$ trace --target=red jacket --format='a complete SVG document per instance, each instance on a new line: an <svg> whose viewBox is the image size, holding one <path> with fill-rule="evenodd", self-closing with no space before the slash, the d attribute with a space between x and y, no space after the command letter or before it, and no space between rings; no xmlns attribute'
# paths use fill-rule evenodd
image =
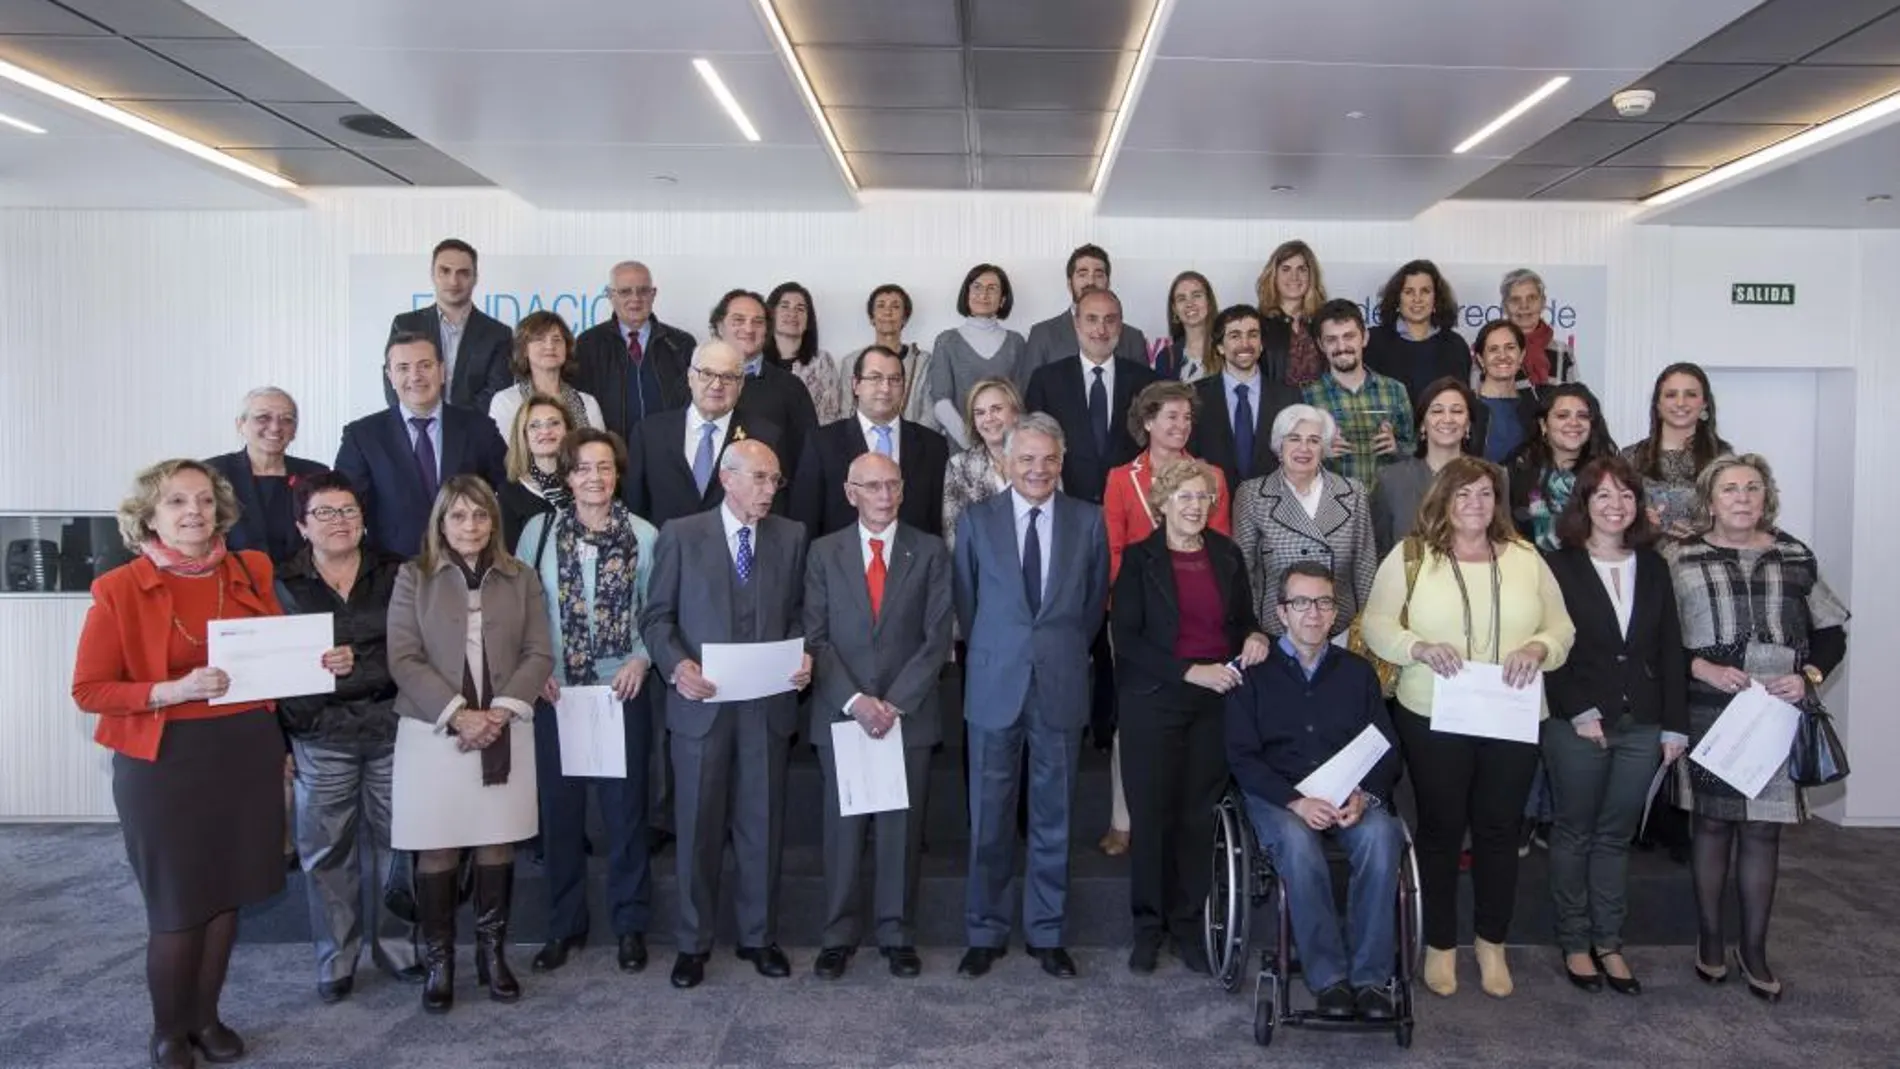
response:
<svg viewBox="0 0 1900 1069"><path fill-rule="evenodd" d="M101 717L94 736L97 742L127 756L155 762L165 724L170 719L202 719L244 712L270 703L213 706L198 700L153 710L148 705L153 685L171 678L167 656L174 613L172 599L154 564L142 556L99 577L92 585L93 602L81 633L71 692L78 708ZM247 550L230 553L219 568L228 593L227 617L282 615L274 593L272 564L266 554Z"/></svg>

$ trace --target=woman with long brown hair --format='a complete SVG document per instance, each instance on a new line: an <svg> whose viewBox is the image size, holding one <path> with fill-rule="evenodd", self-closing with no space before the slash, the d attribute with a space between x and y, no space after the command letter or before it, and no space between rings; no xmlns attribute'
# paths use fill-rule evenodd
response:
<svg viewBox="0 0 1900 1069"><path fill-rule="evenodd" d="M1715 399L1706 373L1697 363L1681 362L1667 366L1657 377L1652 394L1648 435L1622 452L1646 483L1645 503L1652 523L1667 540L1678 541L1696 534L1691 522L1695 501L1697 474L1719 455L1733 451L1717 430Z"/></svg>
<svg viewBox="0 0 1900 1069"><path fill-rule="evenodd" d="M1161 380L1190 383L1220 375L1223 360L1215 346L1211 328L1219 307L1211 284L1202 273L1189 270L1178 274L1169 287L1166 314L1168 337L1155 339L1149 347L1148 362Z"/></svg>

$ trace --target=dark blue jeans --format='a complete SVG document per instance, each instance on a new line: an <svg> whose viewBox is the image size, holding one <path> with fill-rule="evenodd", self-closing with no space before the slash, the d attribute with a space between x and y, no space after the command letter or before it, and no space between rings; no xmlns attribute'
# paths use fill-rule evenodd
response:
<svg viewBox="0 0 1900 1069"><path fill-rule="evenodd" d="M651 878L647 831L648 760L651 735L651 699L658 681L651 677L636 698L624 703L627 777L621 780L562 776L558 722L552 706L538 701L533 721L544 860L549 895L548 940L586 935L589 927L585 841L588 789L592 786L606 834L608 858L607 891L615 935L645 934L651 914Z"/></svg>
<svg viewBox="0 0 1900 1069"><path fill-rule="evenodd" d="M1293 937L1298 948L1306 985L1314 994L1343 982L1356 989L1385 985L1393 976L1396 959L1397 883L1405 836L1396 818L1382 806L1369 807L1355 826L1316 832L1289 809L1246 794L1245 807L1260 844L1267 851L1284 886ZM1324 836L1333 836L1347 851L1350 876L1344 937L1335 911L1332 880L1323 845Z"/></svg>

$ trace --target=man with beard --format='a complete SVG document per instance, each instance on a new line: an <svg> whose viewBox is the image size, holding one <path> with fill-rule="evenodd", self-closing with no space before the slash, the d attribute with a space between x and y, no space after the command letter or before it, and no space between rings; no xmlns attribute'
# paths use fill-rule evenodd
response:
<svg viewBox="0 0 1900 1069"><path fill-rule="evenodd" d="M1326 467L1339 475L1358 480L1369 494L1376 484L1380 469L1414 453L1416 442L1410 399L1403 383L1370 370L1363 361L1367 335L1362 311L1356 302L1342 298L1327 302L1314 317L1312 327L1315 340L1329 367L1320 379L1304 387L1304 402L1331 413L1339 429Z"/></svg>

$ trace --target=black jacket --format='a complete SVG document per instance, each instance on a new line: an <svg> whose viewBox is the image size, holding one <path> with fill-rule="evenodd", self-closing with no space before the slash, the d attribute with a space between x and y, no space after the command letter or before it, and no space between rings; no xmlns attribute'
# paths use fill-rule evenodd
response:
<svg viewBox="0 0 1900 1069"><path fill-rule="evenodd" d="M1622 632L1611 599L1586 549L1567 546L1546 556L1576 630L1576 639L1563 666L1546 675L1547 696L1552 715L1571 718L1592 709L1600 713L1608 729L1627 711L1640 724L1660 724L1665 731L1689 734L1687 706L1688 666L1681 633L1674 585L1666 561L1651 549L1636 550L1634 600L1627 638Z"/></svg>
<svg viewBox="0 0 1900 1069"><path fill-rule="evenodd" d="M1472 352L1464 337L1445 327L1422 342L1402 337L1392 328L1384 325L1371 330L1364 361L1371 370L1396 380L1405 386L1411 403L1415 406L1423 393L1432 382L1447 377L1469 384L1473 367Z"/></svg>
<svg viewBox="0 0 1900 1069"><path fill-rule="evenodd" d="M292 484L302 477L329 471L325 464L296 457L285 456L286 482L283 494L278 498L279 512L274 515L267 514L263 498L258 489L247 451L241 450L209 458L204 462L223 475L232 486L239 505L238 521L226 535L227 549L233 551L248 549L264 552L279 566L295 555L304 543L295 528L294 504L291 499ZM273 529L280 535L272 540Z"/></svg>
<svg viewBox="0 0 1900 1069"><path fill-rule="evenodd" d="M716 468L703 494L698 490L685 451L686 421L692 409L676 409L652 415L640 422L630 445L629 473L622 489L622 500L631 511L661 529L668 521L711 509L722 502L724 493ZM789 475L790 464L782 448L782 432L776 424L748 416L742 408L733 412L725 441L718 444L716 459L732 441L749 438L765 443L781 458L781 474ZM775 510L782 513L787 494L781 491ZM803 384L792 380L803 392Z"/></svg>
<svg viewBox="0 0 1900 1069"><path fill-rule="evenodd" d="M859 417L855 414L823 426L806 440L790 493L790 516L806 524L813 540L856 523L859 516L846 497L844 485L852 462L870 450ZM915 422L902 420L896 438L904 490L898 519L924 532L941 537L943 489L950 453L943 436Z"/></svg>
<svg viewBox="0 0 1900 1069"><path fill-rule="evenodd" d="M1116 660L1116 680L1124 694L1151 694L1182 682L1191 663L1175 657L1180 607L1171 554L1164 529L1159 528L1146 538L1125 548L1111 601L1110 624ZM1203 538L1222 598L1229 657L1237 655L1247 636L1259 630L1253 611L1254 603L1242 554L1231 540L1209 529Z"/></svg>
<svg viewBox="0 0 1900 1069"><path fill-rule="evenodd" d="M1520 427L1527 438L1538 433L1538 411L1541 401L1541 395L1538 389L1527 384L1519 384L1515 405ZM1470 415L1470 430L1464 450L1467 454L1480 457L1485 455L1491 408L1480 394L1478 407ZM1425 437L1422 422L1419 422L1419 438L1422 443ZM1506 452L1505 461L1509 460L1514 449Z"/></svg>
<svg viewBox="0 0 1900 1069"><path fill-rule="evenodd" d="M1271 450L1271 427L1279 413L1290 405L1302 403L1302 389L1286 384L1279 375L1267 373L1263 365L1254 383L1258 388L1250 398L1256 415L1252 465L1246 473L1241 473L1231 415L1228 408L1224 376L1210 376L1194 384L1198 399L1198 407L1188 448L1189 454L1221 468L1230 492L1237 489L1245 479L1269 474L1279 467L1279 457Z"/></svg>
<svg viewBox="0 0 1900 1069"><path fill-rule="evenodd" d="M1114 386L1108 401L1108 452L1104 456L1097 449L1089 422L1088 401L1080 355L1071 355L1037 368L1031 376L1025 399L1025 411L1046 413L1061 425L1066 439L1062 475L1063 493L1100 506L1104 496L1109 471L1132 460L1142 451L1127 428L1127 415L1137 394L1157 377L1144 363L1114 358Z"/></svg>
<svg viewBox="0 0 1900 1069"><path fill-rule="evenodd" d="M611 318L582 332L576 340L574 387L594 397L599 405L606 428L630 443L636 422L630 410L628 382L631 365L617 319ZM651 329L643 352L643 361L649 364L657 380L659 396L648 400L647 414L683 407L691 401L687 377L696 343L691 334L663 323L656 318L649 319Z"/></svg>
<svg viewBox="0 0 1900 1069"><path fill-rule="evenodd" d="M736 411L751 422L771 425L779 436L768 440L779 460L782 474L788 481L794 478L805 440L818 429L815 405L804 382L785 367L763 357L760 374L746 378Z"/></svg>
<svg viewBox="0 0 1900 1069"><path fill-rule="evenodd" d="M544 497L530 489L519 480L514 480L496 488L498 501L501 508L505 551L515 555L518 545L518 540L527 521L534 516L554 511L554 506Z"/></svg>
<svg viewBox="0 0 1900 1069"><path fill-rule="evenodd" d="M403 558L366 549L347 602L337 596L318 573L307 547L277 572L275 591L285 614L334 613L335 645L350 645L355 656L351 673L338 677L336 693L278 699L277 714L286 734L318 745L393 745L398 721L393 705L397 690L388 668L386 645L388 608Z"/></svg>
<svg viewBox="0 0 1900 1069"><path fill-rule="evenodd" d="M1397 743L1379 683L1371 664L1357 654L1329 645L1313 679L1308 682L1299 661L1285 652L1277 640L1268 659L1244 672L1242 684L1228 693L1225 707L1227 754L1232 774L1243 790L1272 804L1285 805L1299 797L1295 786L1360 734L1368 724L1374 724L1392 746L1362 782L1360 787L1389 806L1399 770Z"/></svg>
<svg viewBox="0 0 1900 1069"><path fill-rule="evenodd" d="M487 415L493 394L515 383L512 370L513 334L507 325L475 309L471 309L455 357L453 379L447 383L444 396L448 402ZM393 316L390 337L401 331L425 335L440 347L440 314L438 305L432 304L423 308ZM383 385L386 404L393 406L397 398L385 375Z"/></svg>

